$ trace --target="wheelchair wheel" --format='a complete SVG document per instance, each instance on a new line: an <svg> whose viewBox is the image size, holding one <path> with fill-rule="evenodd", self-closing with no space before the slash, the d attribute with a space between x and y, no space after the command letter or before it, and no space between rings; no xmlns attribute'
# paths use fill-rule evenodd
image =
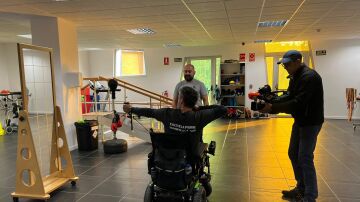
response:
<svg viewBox="0 0 360 202"><path fill-rule="evenodd" d="M206 192L206 195L207 197L210 196L211 192L212 194L212 187L210 183L211 182L207 182L203 184L204 188Z"/></svg>
<svg viewBox="0 0 360 202"><path fill-rule="evenodd" d="M194 195L193 202L205 202L207 201L206 192L205 188L204 187L200 185L198 190L196 191Z"/></svg>
<svg viewBox="0 0 360 202"><path fill-rule="evenodd" d="M146 189L144 197L144 202L151 202L155 201L153 199L153 191L152 186L153 185L149 184Z"/></svg>

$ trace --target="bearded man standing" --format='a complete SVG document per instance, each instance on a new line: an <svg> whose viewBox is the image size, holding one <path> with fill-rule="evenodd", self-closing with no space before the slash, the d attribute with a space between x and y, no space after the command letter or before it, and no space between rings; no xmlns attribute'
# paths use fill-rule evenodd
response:
<svg viewBox="0 0 360 202"><path fill-rule="evenodd" d="M196 72L194 67L192 64L188 64L183 67L184 80L178 83L175 88L174 93L172 107L175 108L179 108L180 105L179 100L179 93L182 87L187 86L192 88L199 94L198 99L196 105L196 107L209 105L207 91L205 86L204 83L198 80L194 79L194 76Z"/></svg>

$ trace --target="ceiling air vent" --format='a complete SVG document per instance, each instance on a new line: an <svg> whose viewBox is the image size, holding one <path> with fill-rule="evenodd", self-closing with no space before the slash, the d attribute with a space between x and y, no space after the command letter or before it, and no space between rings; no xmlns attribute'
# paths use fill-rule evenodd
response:
<svg viewBox="0 0 360 202"><path fill-rule="evenodd" d="M254 41L254 43L263 43L272 42L272 40L258 40Z"/></svg>
<svg viewBox="0 0 360 202"><path fill-rule="evenodd" d="M258 27L280 27L285 26L285 24L289 21L287 20L280 20L278 21L268 21L258 22Z"/></svg>
<svg viewBox="0 0 360 202"><path fill-rule="evenodd" d="M181 47L181 45L180 44L172 43L167 43L169 44L165 44L162 46L169 48L174 48Z"/></svg>
<svg viewBox="0 0 360 202"><path fill-rule="evenodd" d="M155 31L152 30L148 28L138 28L134 29L128 29L127 31L133 34L139 35L140 34L144 34L148 35L155 34Z"/></svg>

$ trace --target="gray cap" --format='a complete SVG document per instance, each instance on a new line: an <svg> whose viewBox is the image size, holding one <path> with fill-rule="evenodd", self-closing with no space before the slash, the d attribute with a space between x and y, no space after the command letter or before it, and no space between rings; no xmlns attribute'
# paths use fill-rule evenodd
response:
<svg viewBox="0 0 360 202"><path fill-rule="evenodd" d="M277 63L277 64L281 64L281 63L285 64L292 61L300 60L302 59L302 55L299 51L295 50L290 50L288 51L284 54L282 59L278 62Z"/></svg>

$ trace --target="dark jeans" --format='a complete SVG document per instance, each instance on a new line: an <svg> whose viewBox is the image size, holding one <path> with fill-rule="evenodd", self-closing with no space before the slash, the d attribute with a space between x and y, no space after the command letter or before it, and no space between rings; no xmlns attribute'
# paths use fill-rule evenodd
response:
<svg viewBox="0 0 360 202"><path fill-rule="evenodd" d="M294 173L298 188L305 193L305 197L309 199L316 199L318 196L317 180L315 167L314 164L314 152L317 140L318 133L320 132L322 125L306 126L300 126L294 123L292 129L292 130L288 154L291 161Z"/></svg>

